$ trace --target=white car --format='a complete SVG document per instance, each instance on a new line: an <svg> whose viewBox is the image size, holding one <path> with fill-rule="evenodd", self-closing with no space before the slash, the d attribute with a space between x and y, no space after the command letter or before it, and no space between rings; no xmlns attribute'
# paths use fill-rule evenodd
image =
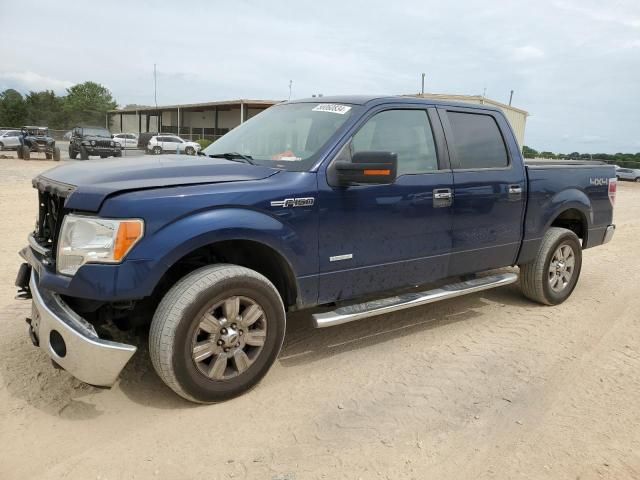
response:
<svg viewBox="0 0 640 480"><path fill-rule="evenodd" d="M20 140L21 132L18 130L5 130L0 132L0 150L17 150L20 145Z"/></svg>
<svg viewBox="0 0 640 480"><path fill-rule="evenodd" d="M637 182L640 182L640 169L635 169L618 167L616 170L616 175L618 179L625 180L629 180Z"/></svg>
<svg viewBox="0 0 640 480"><path fill-rule="evenodd" d="M138 144L138 135L131 133L119 133L113 135L113 139L120 144L122 148L137 148Z"/></svg>
<svg viewBox="0 0 640 480"><path fill-rule="evenodd" d="M154 154L160 154L164 152L168 152L183 153L189 155L195 155L202 147L196 142L187 141L175 135L159 135L151 138L148 143L147 148L148 151Z"/></svg>

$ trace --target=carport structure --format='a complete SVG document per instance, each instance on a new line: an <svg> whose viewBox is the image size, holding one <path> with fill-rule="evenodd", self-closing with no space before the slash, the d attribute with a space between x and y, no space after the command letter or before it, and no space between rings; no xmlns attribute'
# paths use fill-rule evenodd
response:
<svg viewBox="0 0 640 480"><path fill-rule="evenodd" d="M239 100L220 101L190 104L172 105L154 107L138 106L108 111L106 120L107 126L113 133L127 132L132 133L150 132L173 133L189 138L205 138L214 140L262 111L279 102L274 100L260 100L238 99Z"/></svg>

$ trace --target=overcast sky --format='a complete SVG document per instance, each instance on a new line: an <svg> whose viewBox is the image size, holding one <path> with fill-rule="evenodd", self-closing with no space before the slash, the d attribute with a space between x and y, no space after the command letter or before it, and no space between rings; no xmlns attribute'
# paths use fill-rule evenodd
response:
<svg viewBox="0 0 640 480"><path fill-rule="evenodd" d="M132 103L153 104L153 63L158 65L158 104L171 104L240 98L287 99L289 80L293 80L293 97L352 93L399 94L419 92L421 71L427 74L425 91L435 93L480 94L507 103L510 89L515 90L513 105L529 112L524 143L541 151L640 152L640 0L472 1L295 1L235 1L169 2L101 1L28 1L28 5L0 0L2 15L0 34L0 90L13 87L20 91L51 89L63 94L67 86L90 79L109 87L119 105Z"/></svg>

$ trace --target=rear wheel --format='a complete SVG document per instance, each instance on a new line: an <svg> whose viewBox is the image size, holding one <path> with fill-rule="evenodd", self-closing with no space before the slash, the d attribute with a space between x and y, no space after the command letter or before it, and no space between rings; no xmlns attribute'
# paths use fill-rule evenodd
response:
<svg viewBox="0 0 640 480"><path fill-rule="evenodd" d="M23 146L19 149L21 150L21 154L20 158L24 159L25 160L30 160L30 150L28 146Z"/></svg>
<svg viewBox="0 0 640 480"><path fill-rule="evenodd" d="M80 146L80 159L83 160L87 160L89 159L89 155L87 150L86 147L82 146Z"/></svg>
<svg viewBox="0 0 640 480"><path fill-rule="evenodd" d="M638 178L635 178L635 182L640 182L640 177L636 177Z"/></svg>
<svg viewBox="0 0 640 480"><path fill-rule="evenodd" d="M520 266L520 278L521 290L526 297L543 304L554 305L564 302L571 294L577 283L581 271L582 249L580 242L575 233L567 229L553 227L548 230L543 239L536 258L533 262Z"/></svg>
<svg viewBox="0 0 640 480"><path fill-rule="evenodd" d="M156 371L165 383L179 395L189 400L202 403L213 403L240 395L254 386L263 378L277 357L284 339L286 318L283 303L277 290L269 280L255 271L239 266L222 264L201 268L181 279L163 298L154 315L149 334L149 347L151 359Z"/></svg>
<svg viewBox="0 0 640 480"><path fill-rule="evenodd" d="M68 154L70 159L76 159L78 152L72 148L70 147L69 146Z"/></svg>

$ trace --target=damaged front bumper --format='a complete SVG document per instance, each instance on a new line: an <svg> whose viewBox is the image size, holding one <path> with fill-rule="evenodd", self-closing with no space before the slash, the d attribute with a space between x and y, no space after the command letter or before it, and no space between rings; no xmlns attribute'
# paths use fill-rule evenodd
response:
<svg viewBox="0 0 640 480"><path fill-rule="evenodd" d="M32 269L29 284L33 308L29 331L32 341L45 350L54 362L82 381L95 386L110 386L114 384L123 368L138 349L134 346L101 339L92 325L73 311L57 293L38 287L38 274Z"/></svg>

